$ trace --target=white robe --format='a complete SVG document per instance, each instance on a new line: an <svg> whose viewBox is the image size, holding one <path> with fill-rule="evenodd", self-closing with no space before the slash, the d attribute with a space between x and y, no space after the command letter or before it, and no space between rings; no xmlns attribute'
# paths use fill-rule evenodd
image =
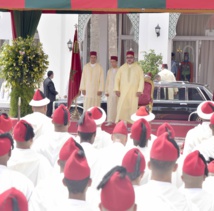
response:
<svg viewBox="0 0 214 211"><path fill-rule="evenodd" d="M97 126L96 135L93 145L96 149L101 149L106 147L110 145L111 143L112 145L111 134L108 133L101 129L101 127Z"/></svg>
<svg viewBox="0 0 214 211"><path fill-rule="evenodd" d="M161 81L171 82L175 82L176 80L174 75L171 71L167 69L165 69L161 70L158 74L161 78ZM168 99L174 99L174 93L178 91L178 89L176 88L168 88ZM166 89L165 91L165 97L166 95Z"/></svg>
<svg viewBox="0 0 214 211"><path fill-rule="evenodd" d="M110 122L115 122L116 117L117 113L117 109L118 98L115 93L114 91L115 75L116 77L117 68L115 69L112 68L108 70L107 75L105 89L105 94L106 94L110 95L107 98L107 121Z"/></svg>
<svg viewBox="0 0 214 211"><path fill-rule="evenodd" d="M179 191L183 194L190 200L192 201L192 203L196 205L199 209L199 210L208 211L213 211L214 209L213 205L213 201L214 201L211 194L207 193L207 192L200 188L181 188Z"/></svg>
<svg viewBox="0 0 214 211"><path fill-rule="evenodd" d="M121 167L122 161L122 160L126 152L124 145L118 142L115 142L113 143L107 147L100 150L99 149L99 153L95 168L96 171L94 177L95 187L100 183L104 175L115 166L120 165Z"/></svg>
<svg viewBox="0 0 214 211"><path fill-rule="evenodd" d="M96 106L100 106L101 100L101 96L98 96L97 93L98 91L103 92L104 88L104 75L103 68L97 63L94 65L89 64L91 63L87 63L83 68L82 76L80 85L80 89L81 91L84 90L86 91L86 94L84 98L84 111L86 111L91 107Z"/></svg>
<svg viewBox="0 0 214 211"><path fill-rule="evenodd" d="M87 160L89 166L91 171L90 176L92 179L92 187L94 183L93 180L94 176L96 173L96 164L98 157L98 150L94 148L92 144L86 142L82 142L81 145L83 147Z"/></svg>
<svg viewBox="0 0 214 211"><path fill-rule="evenodd" d="M55 132L55 131L51 133L48 133L42 136L33 144L31 148L35 151L42 154L44 156L49 160L50 164L54 167L54 166L57 161L59 154L60 151L65 142L71 137L75 138L67 132Z"/></svg>
<svg viewBox="0 0 214 211"><path fill-rule="evenodd" d="M209 137L211 138L205 140L200 144L196 146L193 150L193 151L198 150L199 150L202 155L204 156L207 161L209 161L209 158L214 158L214 136Z"/></svg>
<svg viewBox="0 0 214 211"><path fill-rule="evenodd" d="M31 149L22 149L16 148L12 151L12 155L8 162L8 167L13 170L17 171L23 174L31 180L35 186L37 185L39 181L46 178L51 174L52 170L52 168L50 164L46 158L42 155L37 153Z"/></svg>
<svg viewBox="0 0 214 211"><path fill-rule="evenodd" d="M29 211L46 211L51 207L55 207L60 205L62 200L65 200L68 196L68 192L67 188L63 185L62 181L64 177L64 173L59 173L55 172L52 174L48 176L50 177L46 179L41 181L36 187L30 199L29 204Z"/></svg>
<svg viewBox="0 0 214 211"><path fill-rule="evenodd" d="M53 207L47 210L48 211L92 211L92 210L90 206L86 201L80 200L70 199L66 199L68 200L63 201L61 205L62 206L57 207Z"/></svg>
<svg viewBox="0 0 214 211"><path fill-rule="evenodd" d="M150 208L151 204L155 204L160 202L161 201L167 208L168 206L168 210L175 211L191 211L196 210L192 208L195 207L184 195L180 193L176 187L170 183L166 182L162 182L153 180L150 180L148 183L139 187L137 195L136 202L141 208L142 206L142 210L155 211L156 211L156 209L152 209Z"/></svg>
<svg viewBox="0 0 214 211"><path fill-rule="evenodd" d="M54 130L54 125L52 123L52 119L46 116L46 115L39 112L34 112L31 114L29 114L23 117L22 119L26 120L27 122L31 124L34 130L35 135L34 140L34 144L40 136L48 132L48 133L52 133Z"/></svg>
<svg viewBox="0 0 214 211"><path fill-rule="evenodd" d="M187 135L186 135L184 148L183 153L183 154L185 158L189 153L193 151L194 148L205 140L211 137L212 135L212 131L209 126L210 123L208 122L203 122L203 123L198 125L194 128L188 131Z"/></svg>
<svg viewBox="0 0 214 211"><path fill-rule="evenodd" d="M20 173L12 170L6 167L7 166L0 165L0 194L9 189L13 187L20 191L26 196L27 200L29 200L34 188L33 184L27 177Z"/></svg>
<svg viewBox="0 0 214 211"><path fill-rule="evenodd" d="M203 183L203 190L204 190L211 194L214 199L214 190L213 192L214 188L214 176L209 176L207 177L206 177L205 181Z"/></svg>

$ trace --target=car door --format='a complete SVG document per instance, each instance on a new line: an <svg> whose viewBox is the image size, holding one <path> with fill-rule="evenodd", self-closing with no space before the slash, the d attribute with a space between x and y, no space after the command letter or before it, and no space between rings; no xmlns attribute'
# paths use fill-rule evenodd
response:
<svg viewBox="0 0 214 211"><path fill-rule="evenodd" d="M183 85L179 86L175 83L169 83L168 85L160 86L158 88L158 93L157 97L154 101L153 112L156 116L156 119L167 120L187 120L189 114L188 110L186 89Z"/></svg>
<svg viewBox="0 0 214 211"><path fill-rule="evenodd" d="M191 113L197 110L198 105L203 101L207 100L206 99L203 93L200 89L199 87L189 87L187 88L188 90L188 103L189 113Z"/></svg>

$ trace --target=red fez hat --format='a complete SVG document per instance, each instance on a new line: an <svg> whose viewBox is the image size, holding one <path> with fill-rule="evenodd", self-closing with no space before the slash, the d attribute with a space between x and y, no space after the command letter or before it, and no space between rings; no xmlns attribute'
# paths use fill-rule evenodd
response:
<svg viewBox="0 0 214 211"><path fill-rule="evenodd" d="M213 113L210 119L210 124L214 125L214 113Z"/></svg>
<svg viewBox="0 0 214 211"><path fill-rule="evenodd" d="M54 112L52 118L53 123L55 124L64 125L68 125L70 120L70 113L66 106L63 104L61 104Z"/></svg>
<svg viewBox="0 0 214 211"><path fill-rule="evenodd" d="M12 138L10 134L8 133L4 133L4 132L0 130L0 156L4 156L5 155L10 151L12 146L11 143Z"/></svg>
<svg viewBox="0 0 214 211"><path fill-rule="evenodd" d="M90 56L97 56L97 52L95 51L91 51L90 54Z"/></svg>
<svg viewBox="0 0 214 211"><path fill-rule="evenodd" d="M171 136L174 140L175 136L175 132L172 126L169 124L165 122L165 123L159 126L157 132L157 134L155 135L160 136L161 135L165 132L170 132L171 134Z"/></svg>
<svg viewBox="0 0 214 211"><path fill-rule="evenodd" d="M106 182L102 185L102 181L98 187L99 190L100 186L102 188L101 193L101 203L104 208L111 211L125 211L129 209L134 205L135 201L135 195L134 191L133 186L130 180L127 176L126 174L126 170L122 167L119 168L123 168L125 173L121 174L123 173L117 171L112 174L109 175L111 175L108 181ZM119 167L114 167L117 168Z"/></svg>
<svg viewBox="0 0 214 211"><path fill-rule="evenodd" d="M150 110L145 106L141 106L137 111L136 113L132 114L131 119L134 121L136 121L143 118L144 120L145 118L148 122L153 120L155 117L156 116L152 113L148 111Z"/></svg>
<svg viewBox="0 0 214 211"><path fill-rule="evenodd" d="M90 168L89 168L87 160L85 156L84 151L77 149L79 150L75 150L68 159L65 165L64 172L64 177L69 180L77 180L75 181L83 180L89 177L90 177Z"/></svg>
<svg viewBox="0 0 214 211"><path fill-rule="evenodd" d="M214 112L214 102L210 101L205 101L200 104L199 105L197 108L197 113L199 116L200 117L203 119L210 120L211 117Z"/></svg>
<svg viewBox="0 0 214 211"><path fill-rule="evenodd" d="M1 115L0 113L0 130L2 130L4 132L9 132L12 128L13 126L12 121L8 116L6 113L2 113Z"/></svg>
<svg viewBox="0 0 214 211"><path fill-rule="evenodd" d="M150 158L161 161L175 161L178 159L179 155L179 148L177 144L174 140L169 138L169 134L166 132L161 135L162 136L157 137L153 143L150 153Z"/></svg>
<svg viewBox="0 0 214 211"><path fill-rule="evenodd" d="M146 133L143 135L147 135L145 136L147 140L150 138L151 134L151 127L149 123L144 119L140 119L133 123L133 124L131 128L131 135L132 139L137 140L135 141L140 141L142 134L142 133Z"/></svg>
<svg viewBox="0 0 214 211"><path fill-rule="evenodd" d="M69 160L68 159L74 151L80 149L77 146L77 144L73 138L71 136L65 143L62 147L59 154L59 160L65 161Z"/></svg>
<svg viewBox="0 0 214 211"><path fill-rule="evenodd" d="M202 176L207 174L205 173L207 168L205 158L204 160L203 154L202 156L198 150L196 150L187 155L184 161L183 165L183 169L182 169L185 174L192 176Z"/></svg>
<svg viewBox="0 0 214 211"><path fill-rule="evenodd" d="M95 106L88 109L89 112L90 110L93 120L94 118L94 120L97 126L98 125L99 125L103 123L104 121L105 123L106 118L106 114L104 110L100 107Z"/></svg>
<svg viewBox="0 0 214 211"><path fill-rule="evenodd" d="M145 159L143 155L140 151L140 150L136 148L132 148L134 149L129 150L125 155L122 162L122 166L125 167L128 173L140 173L144 172L145 168Z"/></svg>
<svg viewBox="0 0 214 211"><path fill-rule="evenodd" d="M92 133L96 132L96 124L93 118L92 119L92 115L91 112L87 111L85 112L84 112L80 119L78 123L78 127L77 131L79 132L88 133Z"/></svg>
<svg viewBox="0 0 214 211"><path fill-rule="evenodd" d="M210 173L214 173L214 160L208 164L208 170Z"/></svg>
<svg viewBox="0 0 214 211"><path fill-rule="evenodd" d="M29 105L32 106L38 107L47 105L48 103L49 105L50 100L47 98L45 96L41 90L40 92L39 88L34 94L33 98L30 102Z"/></svg>
<svg viewBox="0 0 214 211"><path fill-rule="evenodd" d="M34 136L33 128L31 124L24 120L20 120L15 126L13 132L13 136L16 141L20 142L24 142L29 140L33 138Z"/></svg>
<svg viewBox="0 0 214 211"><path fill-rule="evenodd" d="M14 188L11 188L1 194L0 195L0 211L12 211L17 210L24 211L28 211L28 203L26 198L22 192Z"/></svg>
<svg viewBox="0 0 214 211"><path fill-rule="evenodd" d="M129 55L130 55L134 56L134 52L132 51L127 51L126 56Z"/></svg>
<svg viewBox="0 0 214 211"><path fill-rule="evenodd" d="M128 135L128 131L127 126L124 121L121 121L117 123L114 128L112 134L119 134Z"/></svg>
<svg viewBox="0 0 214 211"><path fill-rule="evenodd" d="M116 56L112 56L111 55L110 60L113 60L118 61L118 57Z"/></svg>

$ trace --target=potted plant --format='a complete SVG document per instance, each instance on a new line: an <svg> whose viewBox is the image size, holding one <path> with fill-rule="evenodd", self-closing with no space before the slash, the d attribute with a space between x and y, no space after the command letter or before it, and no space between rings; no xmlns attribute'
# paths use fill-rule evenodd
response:
<svg viewBox="0 0 214 211"><path fill-rule="evenodd" d="M36 43L32 37L23 38L19 36L17 39L13 40L11 45L6 43L2 46L0 54L0 61L1 71L6 81L10 84L12 91L11 90L10 107L10 114L13 118L18 116L18 98L21 97L21 116L25 115L32 112L30 106L28 105L33 95L35 88L38 88L43 78L45 72L48 67L49 62L48 61L48 56L44 52L41 43Z"/></svg>

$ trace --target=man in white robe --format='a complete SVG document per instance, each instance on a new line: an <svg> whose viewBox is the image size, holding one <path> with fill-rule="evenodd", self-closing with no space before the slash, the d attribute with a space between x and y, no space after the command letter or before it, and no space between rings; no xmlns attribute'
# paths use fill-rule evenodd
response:
<svg viewBox="0 0 214 211"><path fill-rule="evenodd" d="M34 95L32 100L30 101L29 105L32 106L33 113L27 115L22 118L23 119L30 123L33 127L35 135L34 139L34 143L36 142L39 137L48 131L51 133L54 131L54 128L50 118L46 116L47 106L48 103L49 105L50 100L44 96L44 94L39 90L37 90Z"/></svg>
<svg viewBox="0 0 214 211"><path fill-rule="evenodd" d="M100 106L102 93L104 89L104 77L103 68L97 62L97 54L95 51L91 51L90 54L90 62L86 64L83 68L82 76L80 86L80 90L84 96L84 111L86 111L91 107L96 106Z"/></svg>
<svg viewBox="0 0 214 211"><path fill-rule="evenodd" d="M96 135L94 140L93 145L96 149L100 149L108 146L112 143L111 136L111 135L103 130L102 129L101 127L104 122L105 122L106 118L106 114L104 110L100 107L96 107L96 106L89 109L87 110L90 111L97 127L96 130Z"/></svg>
<svg viewBox="0 0 214 211"><path fill-rule="evenodd" d="M0 113L0 130L6 133L7 131L8 133L12 132L13 126L12 120L11 119L6 113L2 113L1 115Z"/></svg>
<svg viewBox="0 0 214 211"><path fill-rule="evenodd" d="M92 117L90 112L86 111L87 112L84 112L80 119L78 123L78 129L77 129L79 137L80 137L80 143L84 150L89 166L91 170L91 174L92 182L95 175L95 167L98 157L98 150L94 148L93 144L96 134L96 125L94 120Z"/></svg>
<svg viewBox="0 0 214 211"><path fill-rule="evenodd" d="M212 135L212 131L209 126L210 122L209 122L212 115L214 111L214 102L210 101L206 101L199 104L199 106L197 108L197 113L199 117L203 120L203 122L194 128L188 131L187 135L186 135L184 148L183 152L183 156L186 157L189 153L193 151L194 148L205 140L210 138Z"/></svg>
<svg viewBox="0 0 214 211"><path fill-rule="evenodd" d="M161 77L161 81L168 82L175 82L176 80L175 76L174 75L169 69L168 71L168 66L167 64L163 64L162 66L162 70L157 74ZM178 89L176 88L168 88L168 99L167 97L166 100L170 100L174 99L174 95L176 95L178 91ZM165 94L165 98L167 93L167 90L164 89Z"/></svg>
<svg viewBox="0 0 214 211"><path fill-rule="evenodd" d="M74 151L78 149L82 149L82 148L79 144L75 142L73 138L69 138L62 147L59 154L59 158L57 162L58 168L59 166L58 171L54 171L53 174L49 175L49 178L46 179L40 182L36 187L30 199L29 206L30 211L46 211L51 207L56 207L60 205L61 205L61 201L66 199L68 194L67 188L63 185L62 181L64 176L64 170L65 164L68 159Z"/></svg>
<svg viewBox="0 0 214 211"><path fill-rule="evenodd" d="M182 178L184 182L184 187L179 190L200 209L199 210L207 211L211 211L214 210L214 206L213 199L212 195L202 189L202 185L205 179L208 175L208 171L207 166L205 159L201 153L197 150L192 152L185 158L183 165L183 173Z"/></svg>
<svg viewBox="0 0 214 211"><path fill-rule="evenodd" d="M107 97L107 118L108 124L114 123L116 118L117 110L116 111L118 100L118 98L114 91L115 77L118 69L117 65L118 57L116 56L111 56L110 62L111 64L111 68L108 70L107 75L105 87L105 94Z"/></svg>
<svg viewBox="0 0 214 211"><path fill-rule="evenodd" d="M99 205L101 211L113 210L116 211L133 211L140 210L142 209L137 209L137 205L135 203L135 195L133 187L131 182L126 173L126 169L124 167L120 166L115 166L117 167L112 168L105 174L105 178L103 178L98 187L98 189L101 189L100 198L101 203Z"/></svg>
<svg viewBox="0 0 214 211"><path fill-rule="evenodd" d="M141 205L142 210L149 210L153 211L155 209L150 209L151 203L156 203L156 199L161 200L169 210L173 211L177 210L188 211L194 210L193 207L194 206L191 202L186 199L184 195L180 193L176 187L171 183L172 172L176 170L177 166L176 161L179 156L179 148L177 144L168 134L169 133L164 133L155 140L152 146L150 153L150 160L148 166L151 170L151 180L146 184L141 186L138 190L143 200L136 201L136 203Z"/></svg>
<svg viewBox="0 0 214 211"><path fill-rule="evenodd" d="M8 163L8 167L13 170L15 170L23 174L31 180L35 186L42 180L46 178L52 173L52 169L53 169L47 159L42 155L34 151L29 147L32 145L34 134L32 126L27 122L24 120L20 120L15 126L13 131L13 135L16 142L16 146Z"/></svg>
<svg viewBox="0 0 214 211"><path fill-rule="evenodd" d="M62 104L54 111L52 120L53 126L54 124L55 131L51 133L48 131L42 136L34 143L33 144L31 148L37 152L41 153L43 155L49 160L50 164L54 167L57 161L57 159L59 155L60 150L64 143L73 135L68 134L68 130L70 123L70 113L68 109Z"/></svg>
<svg viewBox="0 0 214 211"><path fill-rule="evenodd" d="M62 201L60 206L58 207L54 207L47 210L62 211L60 210L67 211L73 210L78 211L92 211L91 207L90 206L86 201L86 193L88 188L91 184L92 181L90 177L90 168L88 164L87 160L85 156L84 151L78 149L73 152L68 159L65 165L64 172L63 184L67 187L68 191L68 199L64 201Z"/></svg>
<svg viewBox="0 0 214 211"><path fill-rule="evenodd" d="M34 188L33 184L27 177L20 173L12 170L7 167L7 164L12 152L13 146L13 140L10 134L8 133L4 133L0 130L0 194L5 191L13 187L17 189L23 193L27 199L28 200L29 200L32 194Z"/></svg>
<svg viewBox="0 0 214 211"><path fill-rule="evenodd" d="M130 118L133 113L137 110L138 106L138 102L139 96L143 93L144 85L144 77L142 68L135 62L134 61L134 52L129 50L126 54L126 63L119 68L116 75L115 80L114 90L117 96L119 97L118 101L116 121L117 122L120 120L127 121L125 122L133 123L131 119Z"/></svg>
<svg viewBox="0 0 214 211"><path fill-rule="evenodd" d="M95 187L99 183L105 174L112 168L117 165L121 165L122 161L123 158L126 152L126 148L125 147L127 140L128 132L126 124L122 121L120 121L115 127L112 134L112 144L107 147L104 148L99 150L99 153L95 168L96 169L96 173L94 178Z"/></svg>

